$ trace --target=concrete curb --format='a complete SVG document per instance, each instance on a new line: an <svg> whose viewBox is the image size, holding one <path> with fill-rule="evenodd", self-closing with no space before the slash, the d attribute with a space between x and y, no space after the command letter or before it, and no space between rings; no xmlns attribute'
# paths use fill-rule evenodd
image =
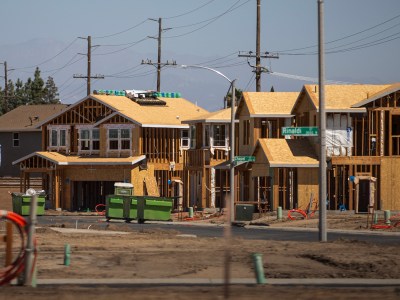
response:
<svg viewBox="0 0 400 300"><path fill-rule="evenodd" d="M62 279L37 279L37 284L42 286L51 285L126 285L130 286L147 285L176 285L220 285L224 284L224 279L202 278L167 278L145 279L122 279L118 278L98 279L80 278L82 279L67 278ZM294 278L290 279L282 278L266 278L266 285L291 285L314 286L340 286L344 287L365 286L400 286L400 279L370 279L348 278L303 278ZM233 278L229 281L231 285L256 285L257 283L255 278Z"/></svg>

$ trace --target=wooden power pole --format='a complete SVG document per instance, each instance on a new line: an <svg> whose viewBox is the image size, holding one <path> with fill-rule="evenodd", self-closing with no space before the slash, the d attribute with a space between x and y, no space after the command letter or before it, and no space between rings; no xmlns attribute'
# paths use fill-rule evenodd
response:
<svg viewBox="0 0 400 300"><path fill-rule="evenodd" d="M268 71L267 69L261 66L261 58L279 58L279 56L275 54L276 55L268 53L270 52L265 52L265 54L260 54L260 42L261 38L260 37L261 33L260 26L261 4L261 0L257 0L257 14L256 37L256 52L255 56L251 50L247 54L239 53L239 57L255 58L256 60L256 64L257 65L253 66L248 62L251 67L253 68L253 72L255 72L256 76L256 91L259 92L261 91L261 73Z"/></svg>
<svg viewBox="0 0 400 300"><path fill-rule="evenodd" d="M91 79L104 79L104 75L99 75L91 76L91 47L92 49L91 40L91 36L89 36L86 38L79 37L82 39L87 39L88 43L87 58L87 75L85 76L81 74L75 74L74 73L73 78L83 78L87 79L87 95L90 95L91 91Z"/></svg>
<svg viewBox="0 0 400 300"><path fill-rule="evenodd" d="M146 64L155 66L157 69L157 92L160 92L161 80L161 68L166 65L176 65L175 61L163 63L161 63L161 46L162 40L161 35L162 37L162 32L165 31L172 29L170 28L162 28L162 18L154 19L149 18L151 19L150 20L158 22L159 27L158 32L158 36L156 37L148 36L149 38L153 38L158 40L158 56L157 63L154 63L150 60L145 60L147 61L142 60L142 64Z"/></svg>

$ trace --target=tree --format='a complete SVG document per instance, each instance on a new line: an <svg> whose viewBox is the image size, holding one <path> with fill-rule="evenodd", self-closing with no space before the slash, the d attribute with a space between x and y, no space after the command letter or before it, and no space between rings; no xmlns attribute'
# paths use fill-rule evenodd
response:
<svg viewBox="0 0 400 300"><path fill-rule="evenodd" d="M13 110L14 109L21 105L34 104L55 104L60 103L58 90L52 77L47 78L46 85L41 77L39 68L36 67L33 80L29 77L24 85L21 79L18 78L15 84L10 79L8 82L7 99L4 99L5 94L5 90L0 87L0 115L7 111Z"/></svg>
<svg viewBox="0 0 400 300"><path fill-rule="evenodd" d="M34 74L34 80L32 81L30 93L31 93L31 104L44 104L45 102L44 97L45 99L45 85L44 81L41 77L39 68L37 67Z"/></svg>
<svg viewBox="0 0 400 300"><path fill-rule="evenodd" d="M243 91L240 89L235 89L235 106L237 106L242 97L242 95ZM229 92L225 98L226 107L224 108L228 108L232 106L231 105L232 92Z"/></svg>
<svg viewBox="0 0 400 300"><path fill-rule="evenodd" d="M45 92L44 99L45 103L50 104L56 104L60 103L60 99L57 97L59 96L58 92L58 88L57 88L53 79L51 76L49 76L46 82L45 88Z"/></svg>

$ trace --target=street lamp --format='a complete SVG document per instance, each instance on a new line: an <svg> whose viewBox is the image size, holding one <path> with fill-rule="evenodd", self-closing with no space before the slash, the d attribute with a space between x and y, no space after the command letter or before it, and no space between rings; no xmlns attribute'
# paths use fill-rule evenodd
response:
<svg viewBox="0 0 400 300"><path fill-rule="evenodd" d="M230 197L230 201L229 206L225 204L227 211L228 220L231 224L234 220L234 193L235 189L234 172L234 161L235 139L235 80L230 79L225 75L219 71L209 67L198 65L181 65L180 67L185 69L188 68L196 68L208 70L213 72L221 76L226 79L230 83L232 92L231 108L231 112L230 145L230 190L231 188Z"/></svg>
<svg viewBox="0 0 400 300"><path fill-rule="evenodd" d="M224 290L225 298L229 297L230 266L230 260L231 256L230 249L232 231L231 227L234 220L234 193L235 189L234 172L234 160L235 138L235 80L230 80L229 78L219 71L206 66L194 65L181 65L180 67L185 69L188 68L195 68L208 70L213 72L221 76L230 82L231 87L232 91L231 110L231 118L230 151L230 202L228 206L226 200L225 204L225 208L226 208L228 224L224 228L225 237L227 241L225 251L225 259L224 282L225 280Z"/></svg>

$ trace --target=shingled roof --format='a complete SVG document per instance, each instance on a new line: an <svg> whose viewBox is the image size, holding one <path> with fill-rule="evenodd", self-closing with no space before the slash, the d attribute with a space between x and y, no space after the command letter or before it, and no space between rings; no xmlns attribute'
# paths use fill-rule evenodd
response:
<svg viewBox="0 0 400 300"><path fill-rule="evenodd" d="M7 113L1 116L0 117L0 131L4 132L19 131L40 131L37 125L44 120L47 119L53 115L57 115L68 107L68 105L62 104L44 104L42 105L22 105Z"/></svg>

